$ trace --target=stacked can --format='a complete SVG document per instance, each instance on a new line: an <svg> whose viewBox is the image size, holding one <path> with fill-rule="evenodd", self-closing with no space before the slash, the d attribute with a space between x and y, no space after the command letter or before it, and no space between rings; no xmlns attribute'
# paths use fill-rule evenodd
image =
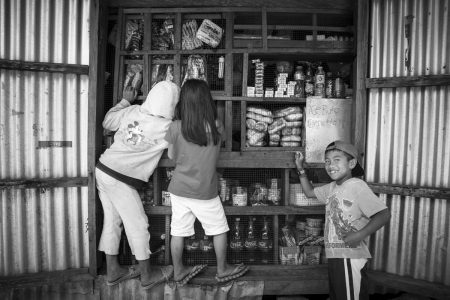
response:
<svg viewBox="0 0 450 300"><path fill-rule="evenodd" d="M263 97L264 93L264 62L260 62L258 59L255 63L255 96L258 97Z"/></svg>

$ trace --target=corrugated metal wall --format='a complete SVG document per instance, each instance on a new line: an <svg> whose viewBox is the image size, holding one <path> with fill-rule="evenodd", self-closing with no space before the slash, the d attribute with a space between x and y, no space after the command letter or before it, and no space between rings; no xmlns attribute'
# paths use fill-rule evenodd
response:
<svg viewBox="0 0 450 300"><path fill-rule="evenodd" d="M0 180L44 178L87 177L88 75L4 70L0 70ZM88 215L88 194L87 187L46 189L6 190L0 191L0 276L77 268L89 266L88 237L86 226ZM89 65L89 16L90 0L14 0L0 0L0 59ZM40 147L39 141L67 141L71 143L65 147L56 144Z"/></svg>
<svg viewBox="0 0 450 300"><path fill-rule="evenodd" d="M431 86L424 87L371 89L369 93L366 156L366 175L369 182L426 187L450 188L450 86ZM430 1L424 0L372 0L371 5L370 48L370 61L369 78L449 74L450 62L450 44L449 1L441 0ZM373 268L379 270L450 285L450 205L447 200L386 195L381 195L391 209L392 217L389 227L377 233L372 245L374 252ZM410 67L406 65L408 41L405 37L405 26L408 16L412 16L409 45L410 57Z"/></svg>

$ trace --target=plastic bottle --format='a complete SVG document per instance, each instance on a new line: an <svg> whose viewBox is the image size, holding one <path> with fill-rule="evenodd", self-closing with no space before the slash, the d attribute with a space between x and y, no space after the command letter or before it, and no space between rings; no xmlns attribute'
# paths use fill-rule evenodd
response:
<svg viewBox="0 0 450 300"><path fill-rule="evenodd" d="M199 246L200 253L202 253L202 255L207 262L208 264L212 264L214 259L214 254L213 252L214 248L213 243L207 235L205 234L202 240L200 241Z"/></svg>
<svg viewBox="0 0 450 300"><path fill-rule="evenodd" d="M219 63L218 78L223 78L224 74L224 61L225 61L223 56L220 56L219 59Z"/></svg>
<svg viewBox="0 0 450 300"><path fill-rule="evenodd" d="M294 90L294 95L295 97L304 98L305 96L305 76L303 72L303 67L301 66L297 66L294 74L294 78L296 82L296 84Z"/></svg>
<svg viewBox="0 0 450 300"><path fill-rule="evenodd" d="M345 98L345 88L343 80L341 76L340 72L338 72L336 77L335 80L335 97L338 98Z"/></svg>
<svg viewBox="0 0 450 300"><path fill-rule="evenodd" d="M308 66L305 77L305 95L306 97L315 95L314 94L314 79L312 75L311 67L309 66Z"/></svg>
<svg viewBox="0 0 450 300"><path fill-rule="evenodd" d="M322 66L318 66L318 69L315 75L314 94L316 96L326 97L325 96L325 73Z"/></svg>

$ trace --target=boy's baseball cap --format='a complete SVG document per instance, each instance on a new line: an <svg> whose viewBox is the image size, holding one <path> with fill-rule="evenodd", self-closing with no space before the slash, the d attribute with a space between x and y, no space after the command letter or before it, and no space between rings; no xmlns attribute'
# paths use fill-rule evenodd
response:
<svg viewBox="0 0 450 300"><path fill-rule="evenodd" d="M360 164L358 160L358 152L354 145L351 144L340 140L338 140L329 144L326 148L325 152L332 150L339 150L344 152L350 155L357 160L357 164L356 164L355 168L352 169L352 176L357 177L364 176L364 170Z"/></svg>

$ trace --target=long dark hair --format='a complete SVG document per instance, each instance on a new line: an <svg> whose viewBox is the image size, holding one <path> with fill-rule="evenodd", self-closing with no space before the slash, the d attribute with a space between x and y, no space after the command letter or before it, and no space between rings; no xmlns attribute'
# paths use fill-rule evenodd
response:
<svg viewBox="0 0 450 300"><path fill-rule="evenodd" d="M205 81L196 79L189 79L182 86L180 94L180 99L175 109L175 120L181 120L181 132L183 136L187 141L203 146L207 146L209 141L212 141L216 146L220 140L220 134L216 126L217 112L215 104L212 98L208 84Z"/></svg>

